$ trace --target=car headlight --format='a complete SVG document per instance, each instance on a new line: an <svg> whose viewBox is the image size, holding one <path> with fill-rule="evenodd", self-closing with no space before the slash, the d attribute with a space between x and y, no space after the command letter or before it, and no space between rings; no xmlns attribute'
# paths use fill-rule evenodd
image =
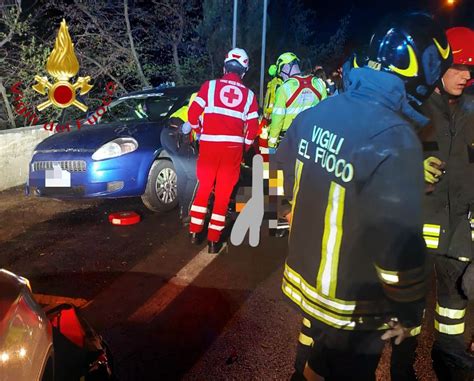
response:
<svg viewBox="0 0 474 381"><path fill-rule="evenodd" d="M120 156L134 151L138 148L138 144L136 140L132 138L117 138L105 144L95 151L91 158L94 160L101 160Z"/></svg>

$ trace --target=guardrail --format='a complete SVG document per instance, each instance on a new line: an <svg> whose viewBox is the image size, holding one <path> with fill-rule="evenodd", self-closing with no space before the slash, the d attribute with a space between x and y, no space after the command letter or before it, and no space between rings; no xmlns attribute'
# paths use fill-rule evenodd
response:
<svg viewBox="0 0 474 381"><path fill-rule="evenodd" d="M45 130L41 124L36 126L26 127L4 130L0 130L0 191L16 186L21 185L26 183L28 175L28 166L32 156L35 146L47 137L55 133Z"/></svg>

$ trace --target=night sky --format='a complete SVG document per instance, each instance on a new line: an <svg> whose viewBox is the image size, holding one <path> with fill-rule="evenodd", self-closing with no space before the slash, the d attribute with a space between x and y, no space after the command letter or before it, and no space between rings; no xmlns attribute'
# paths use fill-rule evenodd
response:
<svg viewBox="0 0 474 381"><path fill-rule="evenodd" d="M317 18L315 27L321 32L322 36L333 32L338 19L352 10L352 17L349 34L349 37L352 43L357 44L368 42L371 33L381 19L390 13L403 11L418 10L426 11L434 15L437 20L446 28L453 26L468 26L474 29L474 0L455 0L455 6L447 6L447 0L393 0L391 1L381 0L304 0L306 6L313 8L317 13Z"/></svg>

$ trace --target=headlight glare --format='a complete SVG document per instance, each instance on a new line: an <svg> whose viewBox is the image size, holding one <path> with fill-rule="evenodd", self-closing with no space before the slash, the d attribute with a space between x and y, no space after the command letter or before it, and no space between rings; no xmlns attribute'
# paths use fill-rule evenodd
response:
<svg viewBox="0 0 474 381"><path fill-rule="evenodd" d="M95 151L91 158L94 160L102 160L120 156L134 151L138 148L138 144L136 140L132 138L117 138L105 144Z"/></svg>

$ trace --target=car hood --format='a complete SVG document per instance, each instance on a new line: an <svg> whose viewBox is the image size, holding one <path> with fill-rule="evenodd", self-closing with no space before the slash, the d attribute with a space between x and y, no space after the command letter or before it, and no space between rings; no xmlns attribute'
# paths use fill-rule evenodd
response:
<svg viewBox="0 0 474 381"><path fill-rule="evenodd" d="M47 138L38 144L35 151L79 149L84 150L93 151L97 149L107 142L119 137L129 136L136 137L150 128L150 123L141 124L139 127L135 125L125 125L121 122L116 123L92 125L90 126L84 126L79 130L75 130L76 126L73 126L74 130L57 133Z"/></svg>

